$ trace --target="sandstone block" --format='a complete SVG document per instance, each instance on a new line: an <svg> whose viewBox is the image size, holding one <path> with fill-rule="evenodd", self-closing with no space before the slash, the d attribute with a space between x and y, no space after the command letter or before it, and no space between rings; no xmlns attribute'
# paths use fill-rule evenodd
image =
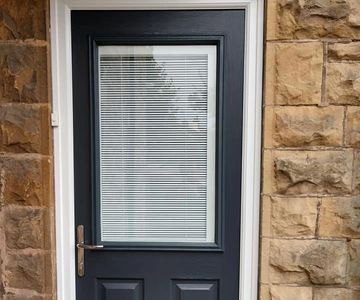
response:
<svg viewBox="0 0 360 300"><path fill-rule="evenodd" d="M354 176L353 183L353 189L356 194L359 194L360 192L360 151L356 151L354 155L354 173L353 178Z"/></svg>
<svg viewBox="0 0 360 300"><path fill-rule="evenodd" d="M40 293L50 293L52 288L51 283L52 278L51 271L51 267L50 256L45 254L38 253L30 254L7 254L7 262L5 268L5 278L8 287L12 288L23 289L29 289L34 290Z"/></svg>
<svg viewBox="0 0 360 300"><path fill-rule="evenodd" d="M345 125L346 131L345 136L346 140L346 144L353 147L359 147L360 149L360 107L348 107L348 109L346 119L346 127Z"/></svg>
<svg viewBox="0 0 360 300"><path fill-rule="evenodd" d="M5 296L4 300L54 300L55 298L50 295L35 295L37 296L32 295L28 292L29 293L24 292L22 293L20 292L15 294L11 294L5 295Z"/></svg>
<svg viewBox="0 0 360 300"><path fill-rule="evenodd" d="M262 236L261 243L260 260L261 260L260 264L261 266L260 279L260 283L263 284L268 284L270 283L272 279L270 279L270 265L269 261L270 261L269 255L270 251L270 243L271 239L263 237Z"/></svg>
<svg viewBox="0 0 360 300"><path fill-rule="evenodd" d="M264 32L266 41L267 40L273 40L278 39L279 33L278 35L279 27L278 21L279 17L278 15L279 13L278 3L277 0L274 1L267 1L266 6L267 4L266 15L266 21L267 19L266 26L266 32Z"/></svg>
<svg viewBox="0 0 360 300"><path fill-rule="evenodd" d="M7 207L5 213L5 226L6 246L10 249L23 249L27 248L40 249L49 249L49 232L50 228L46 209L22 207Z"/></svg>
<svg viewBox="0 0 360 300"><path fill-rule="evenodd" d="M343 138L343 129L344 107L326 107L322 108L314 107L300 106L298 107L267 107L265 111L265 147L297 147L320 146L341 146Z"/></svg>
<svg viewBox="0 0 360 300"><path fill-rule="evenodd" d="M360 42L353 42L351 43L340 43L330 44L328 50L328 55L330 60L333 61L360 61Z"/></svg>
<svg viewBox="0 0 360 300"><path fill-rule="evenodd" d="M360 240L353 240L350 244L349 251L350 255L349 266L349 271L348 269L349 275L349 281L350 285L359 286L360 284ZM359 293L360 295L360 290Z"/></svg>
<svg viewBox="0 0 360 300"><path fill-rule="evenodd" d="M273 235L273 231L271 223L271 201L271 197L267 195L263 195L261 199L261 215L262 213L261 220L261 233L262 237L269 237Z"/></svg>
<svg viewBox="0 0 360 300"><path fill-rule="evenodd" d="M0 268L0 279L1 277L0 284L0 298L1 300L4 296L5 292L5 288L3 278L3 268ZM5 249L1 249L0 247L0 265L3 266L4 264L3 258L4 256ZM2 237L1 236L0 241L4 246L4 237ZM1 226L0 229L1 230L2 230ZM1 213L0 216L2 215Z"/></svg>
<svg viewBox="0 0 360 300"><path fill-rule="evenodd" d="M360 299L360 291L353 290L342 288L317 288L315 289L314 290L314 300L323 300L327 299L342 300L356 300Z"/></svg>
<svg viewBox="0 0 360 300"><path fill-rule="evenodd" d="M319 232L320 236L329 237L345 237L360 238L360 197L353 197L351 198L324 198L321 205L319 223Z"/></svg>
<svg viewBox="0 0 360 300"><path fill-rule="evenodd" d="M268 285L261 285L260 290L260 300L290 300L294 299L299 300L312 300L312 288L310 287L282 286L284 285L274 285L269 287Z"/></svg>
<svg viewBox="0 0 360 300"><path fill-rule="evenodd" d="M350 25L355 27L358 28L360 27L360 2L357 0L348 0L349 5L350 9L349 19L348 20Z"/></svg>
<svg viewBox="0 0 360 300"><path fill-rule="evenodd" d="M360 105L360 63L328 63L327 95L329 103L334 104L339 104Z"/></svg>
<svg viewBox="0 0 360 300"><path fill-rule="evenodd" d="M349 38L358 39L360 36L360 16L359 11L360 9L358 0L275 0L269 1L268 16L268 30L267 39L304 39L329 38Z"/></svg>
<svg viewBox="0 0 360 300"><path fill-rule="evenodd" d="M335 285L340 284L344 284L346 280L346 269L348 257L346 243L341 241L302 240L272 240L270 246L270 266L272 267L270 277L273 283L302 284L330 284Z"/></svg>
<svg viewBox="0 0 360 300"><path fill-rule="evenodd" d="M51 196L50 190L52 177L51 168L51 162L49 158L38 155L32 154L30 155L22 155L10 156L0 155L0 203L5 204L9 204L32 205L39 206L48 204Z"/></svg>
<svg viewBox="0 0 360 300"><path fill-rule="evenodd" d="M297 151L266 151L264 157L264 177L266 180L264 183L264 193L274 193L290 195L294 195L305 194L309 195L328 194L347 194L352 192L352 173L353 153L350 149L343 151L305 151L301 152Z"/></svg>
<svg viewBox="0 0 360 300"><path fill-rule="evenodd" d="M46 31L47 27L46 20L48 6L46 0L30 1L4 0L0 0L0 40L27 39L37 39L46 40Z"/></svg>
<svg viewBox="0 0 360 300"><path fill-rule="evenodd" d="M271 197L271 226L273 235L278 236L315 236L317 213L318 198L289 198Z"/></svg>
<svg viewBox="0 0 360 300"><path fill-rule="evenodd" d="M0 102L29 102L33 103L44 102L48 102L47 69L47 47L35 47L22 44L2 44L0 47Z"/></svg>
<svg viewBox="0 0 360 300"><path fill-rule="evenodd" d="M312 300L312 288L310 287L302 287L284 286L279 285L275 286L271 286L270 291L270 295L269 299L272 300L288 300L292 299L301 300Z"/></svg>
<svg viewBox="0 0 360 300"><path fill-rule="evenodd" d="M310 43L268 43L267 48L266 81L265 98L266 104L289 105L314 104L320 103L321 97L322 74L323 60L323 47L321 43L315 42Z"/></svg>
<svg viewBox="0 0 360 300"><path fill-rule="evenodd" d="M49 154L51 145L50 132L50 113L48 105L13 104L4 104L0 106L0 151L7 152L28 152L45 154Z"/></svg>
<svg viewBox="0 0 360 300"><path fill-rule="evenodd" d="M270 295L269 291L269 287L268 285L260 284L259 293L259 300L269 300Z"/></svg>

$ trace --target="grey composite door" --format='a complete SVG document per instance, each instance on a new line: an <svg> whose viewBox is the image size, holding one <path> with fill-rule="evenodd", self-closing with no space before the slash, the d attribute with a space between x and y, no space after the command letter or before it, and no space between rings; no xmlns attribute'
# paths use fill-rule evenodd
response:
<svg viewBox="0 0 360 300"><path fill-rule="evenodd" d="M243 76L245 14L243 10L222 10L190 11L73 11L71 15L72 34L75 194L77 249L76 291L78 300L236 300L239 294L239 261L241 173Z"/></svg>

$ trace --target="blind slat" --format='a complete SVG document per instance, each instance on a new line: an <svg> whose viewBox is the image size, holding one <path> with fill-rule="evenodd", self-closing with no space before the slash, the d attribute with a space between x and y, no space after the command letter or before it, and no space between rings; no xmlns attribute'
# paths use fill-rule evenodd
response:
<svg viewBox="0 0 360 300"><path fill-rule="evenodd" d="M109 242L213 242L215 237L215 202L214 198L215 158L215 127L214 123L216 106L215 99L216 79L213 74L216 69L216 46L152 46L152 52L145 46L100 46L99 51L99 104L100 212L101 240Z"/></svg>

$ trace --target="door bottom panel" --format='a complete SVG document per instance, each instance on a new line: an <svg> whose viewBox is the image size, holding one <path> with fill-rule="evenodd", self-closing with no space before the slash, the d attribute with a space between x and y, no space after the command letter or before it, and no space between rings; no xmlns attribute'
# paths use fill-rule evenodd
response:
<svg viewBox="0 0 360 300"><path fill-rule="evenodd" d="M97 300L144 300L143 294L144 295L143 289L144 285L142 280L126 280L104 279L97 279L97 287L98 291L97 296Z"/></svg>
<svg viewBox="0 0 360 300"><path fill-rule="evenodd" d="M218 300L218 281L209 281L187 280L175 280L172 287L173 291L172 300Z"/></svg>

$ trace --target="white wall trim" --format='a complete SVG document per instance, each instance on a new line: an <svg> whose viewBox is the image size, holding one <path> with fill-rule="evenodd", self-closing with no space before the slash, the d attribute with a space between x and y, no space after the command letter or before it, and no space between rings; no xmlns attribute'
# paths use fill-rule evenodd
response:
<svg viewBox="0 0 360 300"><path fill-rule="evenodd" d="M75 254L74 191L72 95L71 36L70 10L115 9L119 10L154 9L235 9L241 8L246 10L246 37L245 68L243 152L242 189L240 273L240 289L239 300L257 300L258 277L259 221L260 187L261 171L260 167L261 157L261 140L262 80L263 46L263 28L264 0L50 0L51 32L51 47L53 106L53 113L59 124L54 126L55 186L57 286L57 300L75 300Z"/></svg>

